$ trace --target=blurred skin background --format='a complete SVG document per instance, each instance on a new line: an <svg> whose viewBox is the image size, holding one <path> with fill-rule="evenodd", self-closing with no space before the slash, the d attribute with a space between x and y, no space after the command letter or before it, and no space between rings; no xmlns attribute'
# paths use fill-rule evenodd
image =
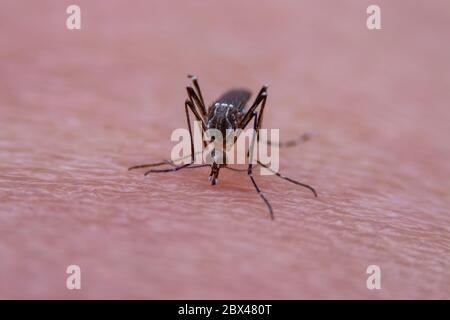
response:
<svg viewBox="0 0 450 320"><path fill-rule="evenodd" d="M200 1L75 1L81 8L82 30L69 31L66 27L66 9L73 1L0 1L0 298L220 298L233 299L369 298L450 298L450 182L449 109L450 5L448 1ZM280 150L280 172L316 187L320 197L314 198L308 191L272 176L255 176L273 206L276 220L271 221L265 207L245 173L221 170L220 184L213 187L207 182L208 168L145 176L140 172L127 172L127 166L170 158L170 133L177 128L185 128L184 100L188 73L197 74L208 105L230 87L247 87L256 93L264 83L270 85L264 120L265 128L279 128L282 142L310 131L317 134L311 141L296 148ZM73 264L81 266L82 290L66 290L66 267ZM371 3L381 6L382 30L368 31L366 9ZM370 264L381 267L381 290L368 290L366 269Z"/></svg>

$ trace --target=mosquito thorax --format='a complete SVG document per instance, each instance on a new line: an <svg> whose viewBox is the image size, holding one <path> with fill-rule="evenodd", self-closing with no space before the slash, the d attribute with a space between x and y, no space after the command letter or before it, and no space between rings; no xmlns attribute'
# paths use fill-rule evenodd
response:
<svg viewBox="0 0 450 320"><path fill-rule="evenodd" d="M231 129L235 130L237 128L238 124L242 117L242 114L238 107L233 104L222 102L215 102L209 109L207 121L207 129L216 129L220 130L224 135L227 129Z"/></svg>

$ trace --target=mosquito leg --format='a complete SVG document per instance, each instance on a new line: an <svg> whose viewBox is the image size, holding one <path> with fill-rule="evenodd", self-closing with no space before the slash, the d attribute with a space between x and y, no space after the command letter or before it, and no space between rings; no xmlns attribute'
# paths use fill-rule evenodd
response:
<svg viewBox="0 0 450 320"><path fill-rule="evenodd" d="M195 101L199 107L202 118L200 118L197 114L197 120L202 122L202 127L205 132L207 130L206 126L207 112L202 93L199 85L197 76L193 75L188 75L188 78L192 80L194 87L196 91L191 87L189 86L185 89L187 89L188 96L193 106L191 109L195 109ZM206 148L207 144L206 145L206 141L203 141L203 147Z"/></svg>
<svg viewBox="0 0 450 320"><path fill-rule="evenodd" d="M186 88L189 100L195 106L197 106L201 116L204 121L206 118L206 108L199 99L193 88L189 86L186 87Z"/></svg>
<svg viewBox="0 0 450 320"><path fill-rule="evenodd" d="M185 168L199 168L211 166L208 164L199 164L197 165L192 165ZM167 163L173 167L177 167L177 165L173 164L175 163L169 162Z"/></svg>
<svg viewBox="0 0 450 320"><path fill-rule="evenodd" d="M261 90L262 94L261 92L262 99L261 97L261 107L259 112L259 116L257 122L256 129L255 129L257 133L257 141L259 144L259 131L261 128L264 114L265 106L267 98L267 88L265 85Z"/></svg>
<svg viewBox="0 0 450 320"><path fill-rule="evenodd" d="M252 117L255 117L254 130L256 134L257 143L259 143L259 131L262 125L262 121L264 110L265 105L267 97L267 93L266 92L267 87L263 86L258 95L260 96L261 104L261 108L259 114L259 118L257 112L253 112L253 113ZM249 154L251 149L253 152L253 146L248 150L247 154L247 158L249 158L250 154ZM256 99L254 105L255 107L252 109L256 109L259 103L257 103L258 99ZM252 118L244 124L244 128L245 127ZM250 163L252 162L251 160Z"/></svg>
<svg viewBox="0 0 450 320"><path fill-rule="evenodd" d="M268 145L272 147L283 148L288 148L297 146L303 143L308 141L312 138L313 134L309 133L305 133L298 137L298 138L282 142L273 142L270 140L265 141Z"/></svg>
<svg viewBox="0 0 450 320"><path fill-rule="evenodd" d="M271 219L274 220L274 216L272 207L268 200L267 200L265 196L259 188L251 172L248 173L248 174L256 190L265 203L268 208Z"/></svg>
<svg viewBox="0 0 450 320"><path fill-rule="evenodd" d="M308 189L313 193L316 198L318 195L315 189L309 185L307 184L302 183L288 177L284 176L281 174L275 171L268 166L262 163L258 160L257 159L257 163L262 166L266 168L277 176L292 183L299 185Z"/></svg>
<svg viewBox="0 0 450 320"><path fill-rule="evenodd" d="M169 160L164 160L164 161L148 164L136 165L128 168L129 171L137 169L152 167L155 167L168 164L172 164L171 163Z"/></svg>
<svg viewBox="0 0 450 320"><path fill-rule="evenodd" d="M261 102L261 107L259 113L258 124L257 126L258 130L261 128L263 120L264 112L265 105L267 97L267 86L263 86L259 92L253 104L249 109L247 113L245 114L241 123L241 128L245 128L250 121L253 113L256 109ZM311 139L311 134L306 133L296 139L290 140L283 142L276 143L269 140L265 142L270 146L279 147L279 148L288 147L293 147L307 141ZM257 137L259 143L259 131Z"/></svg>
<svg viewBox="0 0 450 320"><path fill-rule="evenodd" d="M128 168L129 171L137 169L152 167L155 167L165 165L170 165L174 167L176 166L175 162L176 163L182 160L184 160L192 156L190 155L173 160L164 160L160 162L153 163L147 164L138 165ZM196 152L195 155L198 155L203 153L203 151L198 151L200 152Z"/></svg>
<svg viewBox="0 0 450 320"><path fill-rule="evenodd" d="M189 169L200 168L206 167L210 167L210 164L200 164L198 165L193 165L185 168Z"/></svg>
<svg viewBox="0 0 450 320"><path fill-rule="evenodd" d="M148 171L144 173L144 175L148 175L150 173L172 172L178 171L185 168L191 169L198 168L207 167L211 165L207 164L193 165L192 163L188 163L180 166L177 166L173 164L170 165L174 166L172 168L164 169L153 169Z"/></svg>
<svg viewBox="0 0 450 320"><path fill-rule="evenodd" d="M248 168L247 173L253 184L257 192L262 199L265 203L269 211L270 216L273 221L274 217L273 210L271 205L263 193L258 186L253 176L252 170L252 166L253 152L249 152L248 155L249 164ZM257 112L253 112L253 117L255 118L254 125L255 133L254 133L250 148L253 149L254 142L256 137L255 137L257 125L257 118L258 120Z"/></svg>
<svg viewBox="0 0 450 320"><path fill-rule="evenodd" d="M185 104L185 108L186 118L190 136L191 158L191 159L190 163L184 164L180 166L174 166L173 168L165 169L152 169L144 173L144 175L147 175L152 172L168 172L177 171L193 164L194 163L195 155L195 154L192 131L191 126L188 106L194 114L195 116L195 113L192 107L193 107L190 101L186 100Z"/></svg>
<svg viewBox="0 0 450 320"><path fill-rule="evenodd" d="M167 165L176 166L175 162L176 163L182 160L184 160L192 156L190 155L173 160L164 160L160 162L153 163L147 164L138 165L128 168L129 171L132 170L144 168L161 166L163 165ZM196 155L204 153L202 152L204 151L200 151L195 153Z"/></svg>
<svg viewBox="0 0 450 320"><path fill-rule="evenodd" d="M310 140L311 135L307 133L303 134L303 135L296 139L290 140L284 142L276 143L269 140L264 142L268 145L272 147L284 148L285 147L287 148L296 146L300 144L309 140ZM233 171L240 172L244 172L248 170L246 169L239 169L227 166L223 168ZM257 165L253 166L253 168L255 168L260 164L258 163ZM247 151L247 153L247 158L249 155Z"/></svg>
<svg viewBox="0 0 450 320"><path fill-rule="evenodd" d="M240 169L226 166L222 168L224 168L232 171L239 172L246 172L249 170L247 169ZM257 167L260 164L256 164L256 165L252 167L253 169Z"/></svg>
<svg viewBox="0 0 450 320"><path fill-rule="evenodd" d="M189 107L195 116L195 114L192 103L188 100L186 100L185 103L185 108L186 118L190 136L191 158L191 159L190 163L185 164L178 166L174 166L173 168L163 169L152 169L144 173L144 175L147 175L152 172L170 172L177 171L190 166L194 164L195 160L195 152L193 138L191 124L189 114Z"/></svg>
<svg viewBox="0 0 450 320"><path fill-rule="evenodd" d="M252 106L251 106L243 117L241 121L238 126L240 128L244 129L253 117L254 116L254 112L261 102L263 103L262 108L263 109L265 105L265 102L267 98L267 86L263 86L259 92Z"/></svg>
<svg viewBox="0 0 450 320"><path fill-rule="evenodd" d="M190 169L200 168L204 167L208 167L211 165L207 164L204 164L194 165L191 163L185 164L180 166L176 166L176 165L170 162L168 162L172 167L173 168L163 169L153 169L148 171L144 173L144 175L148 175L150 173L170 172L174 172L185 168Z"/></svg>
<svg viewBox="0 0 450 320"><path fill-rule="evenodd" d="M172 172L177 171L190 166L193 164L191 163L187 163L182 165L170 168L164 169L153 169L149 170L143 174L146 176L150 173L157 172L159 173L164 172Z"/></svg>
<svg viewBox="0 0 450 320"><path fill-rule="evenodd" d="M298 145L311 139L312 135L311 133L305 133L296 139L289 140L284 142L278 142L278 143L267 140L266 143L270 146L272 146L280 148L289 147L293 147ZM267 88L265 85L260 91L261 99L260 97L261 103L261 107L259 113L257 128L258 133L257 140L259 143L259 129L261 129L262 125L265 107L265 105L267 97ZM255 110L257 106L256 101L255 100Z"/></svg>
<svg viewBox="0 0 450 320"><path fill-rule="evenodd" d="M204 101L200 87L198 82L198 78L194 75L188 75L188 78L192 80L193 83L196 90L196 93L198 93L197 99L201 102L201 104L203 115L207 116L206 115L206 109ZM189 95L189 92L188 93Z"/></svg>
<svg viewBox="0 0 450 320"><path fill-rule="evenodd" d="M193 112L195 117L204 124L204 123L199 116L191 102L192 101L186 100L185 103L185 109L187 122L190 136L190 142L191 152L190 156L192 161L188 164L190 165L194 163L195 156L196 154L194 148L193 138L191 125L189 116L188 107ZM144 168L154 167L168 164L174 166L175 166L174 162L180 160L185 159L185 156L174 161L169 160L165 160L161 162L157 162L155 163L138 165L128 168L129 171L132 170ZM154 172L152 170L145 172L145 176L146 175L150 172ZM161 170L163 171L159 170L156 172L164 172L165 169Z"/></svg>
<svg viewBox="0 0 450 320"><path fill-rule="evenodd" d="M194 146L193 137L190 120L188 109L188 107L190 107L192 111L192 104L191 106L187 100L186 99L185 106L186 118L188 126L190 137L191 156L191 164L195 163L194 162L195 157L195 153Z"/></svg>
<svg viewBox="0 0 450 320"><path fill-rule="evenodd" d="M169 165L173 167L177 167L177 165L175 165L175 162L182 160L187 158L188 157L184 157L174 160L176 161L166 160L160 162L148 164L138 165L131 167L128 169L129 171L137 169L152 167L155 167L165 165ZM194 165L188 167L190 168L196 168L210 166L209 164L201 164L199 165ZM198 152L195 154L200 154L203 152ZM187 156L190 157L190 156L191 155Z"/></svg>

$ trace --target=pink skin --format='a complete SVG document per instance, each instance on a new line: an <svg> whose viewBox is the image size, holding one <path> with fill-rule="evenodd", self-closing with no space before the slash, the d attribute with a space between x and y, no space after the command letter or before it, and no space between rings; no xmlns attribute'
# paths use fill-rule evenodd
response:
<svg viewBox="0 0 450 320"><path fill-rule="evenodd" d="M272 1L192 1L175 3L140 1L76 1L82 8L82 31L68 31L65 27L67 1L3 1L0 18L0 298L355 298L450 298L450 147L448 140L450 85L449 1L376 1L382 8L382 31L369 31L365 26L366 8L373 1L287 1L277 5ZM206 100L210 102L231 86L245 86L256 92L265 83L270 84L264 127L281 129L281 139L288 139L310 131L318 135L301 147L281 150L281 172L317 187L319 198L314 198L310 192L275 177L255 177L273 206L276 220L272 221L245 173L221 171L219 185L212 187L207 180L209 168L143 176L141 172L127 172L127 166L169 158L171 131L186 126L184 111L186 73L197 73ZM82 291L66 290L67 265L78 264L82 270ZM373 264L382 267L382 290L366 289L366 267Z"/></svg>

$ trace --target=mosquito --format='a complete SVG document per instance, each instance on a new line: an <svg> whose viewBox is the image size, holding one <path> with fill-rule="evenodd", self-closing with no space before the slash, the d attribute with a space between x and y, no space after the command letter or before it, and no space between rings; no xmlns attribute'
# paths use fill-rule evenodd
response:
<svg viewBox="0 0 450 320"><path fill-rule="evenodd" d="M216 161L217 157L214 156L215 149L213 149L211 155L212 163L204 164L194 164L195 155L194 144L189 111L193 114L195 119L201 124L203 134L209 129L216 129L224 133L229 129L234 130L245 129L253 119L254 134L259 142L259 131L262 125L263 116L267 97L267 85L263 86L258 93L252 105L247 110L246 105L251 96L251 92L246 89L232 89L224 93L221 97L216 100L207 108L204 101L197 77L193 75L187 75L192 82L193 86L190 85L186 87L188 98L185 102L185 110L188 128L190 135L190 145L191 151L190 158L190 162L180 165L175 164L179 159L174 161L168 160L154 163L138 165L129 168L128 170L163 166L168 164L170 168L158 169L150 169L144 173L145 176L151 173L173 172L188 168L193 168L210 167L209 182L213 185L217 184L220 169L224 168L235 171L246 171L256 191L266 205L272 220L274 219L273 208L268 200L257 184L253 174L253 169L259 165L267 169L277 176L285 180L308 189L317 197L317 193L314 188L307 184L292 179L272 170L269 166L257 160L254 167L252 161L249 161L248 168L243 170L227 166L226 157L221 158L221 161ZM296 140L278 144L278 147L290 147L309 139L309 135L303 135L300 140ZM247 152L247 160L251 157L250 152ZM203 141L204 148L208 142ZM269 141L267 141L268 144L275 145Z"/></svg>

